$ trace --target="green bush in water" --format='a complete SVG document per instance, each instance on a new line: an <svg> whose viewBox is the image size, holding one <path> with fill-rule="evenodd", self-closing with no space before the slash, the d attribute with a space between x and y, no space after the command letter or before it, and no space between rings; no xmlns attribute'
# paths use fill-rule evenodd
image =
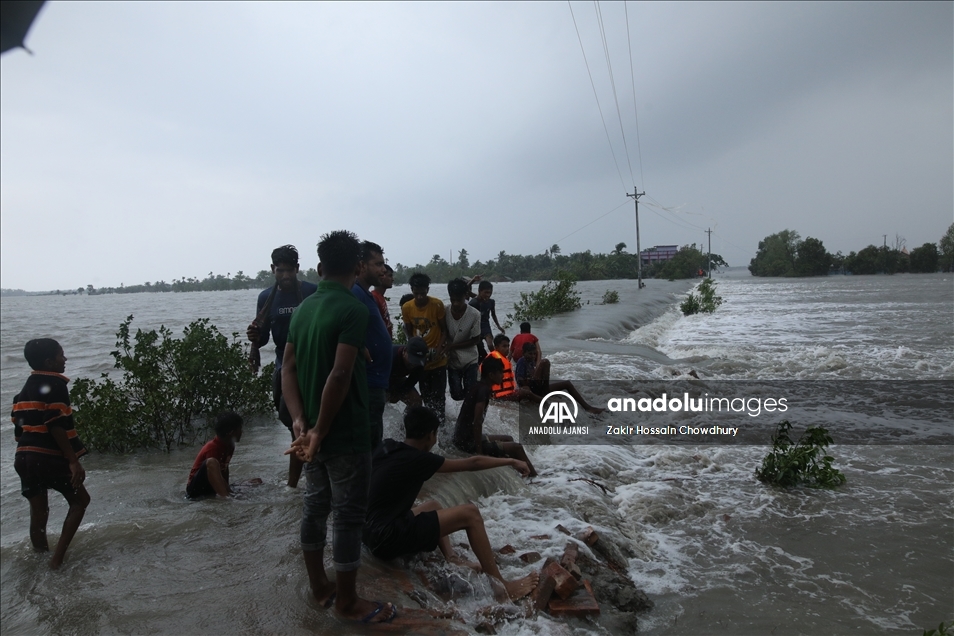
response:
<svg viewBox="0 0 954 636"><path fill-rule="evenodd" d="M618 293L614 290L607 290L603 297L603 304L617 304L619 301L619 297Z"/></svg>
<svg viewBox="0 0 954 636"><path fill-rule="evenodd" d="M846 482L845 476L831 465L835 459L823 452L833 441L824 427L809 427L795 444L789 434L792 426L786 419L778 424L776 432L773 436L773 450L763 459L761 467L756 472L756 477L762 482L783 487L791 487L802 485L817 488L833 488Z"/></svg>
<svg viewBox="0 0 954 636"><path fill-rule="evenodd" d="M954 634L954 620L946 623L942 622L936 629L923 630L923 636L949 636Z"/></svg>
<svg viewBox="0 0 954 636"><path fill-rule="evenodd" d="M137 330L133 341L130 334L131 314L121 325L117 333L116 350L111 353L121 374L116 380L103 373L100 382L84 378L76 379L71 391L77 431L88 447L93 450L123 453L143 448L160 448L167 452L174 446L190 444L209 429L193 424L199 417L207 427L218 413L229 410L245 415L270 412L274 407L271 400L273 364L266 365L259 376L253 375L247 360L248 348L234 333L231 341L206 319L194 321L184 329L182 339L175 339L167 327L149 331Z"/></svg>
<svg viewBox="0 0 954 636"><path fill-rule="evenodd" d="M549 281L537 292L520 292L520 299L514 306L513 319L520 321L526 321L537 320L550 317L556 314L575 310L581 307L580 294L576 290L576 280L568 272L559 272L556 281Z"/></svg>
<svg viewBox="0 0 954 636"><path fill-rule="evenodd" d="M699 285L697 289L699 293L698 295L690 292L686 299L681 303L680 308L686 316L702 312L705 313L713 313L717 307L723 303L723 299L715 293L715 287L716 283L710 278L705 278Z"/></svg>

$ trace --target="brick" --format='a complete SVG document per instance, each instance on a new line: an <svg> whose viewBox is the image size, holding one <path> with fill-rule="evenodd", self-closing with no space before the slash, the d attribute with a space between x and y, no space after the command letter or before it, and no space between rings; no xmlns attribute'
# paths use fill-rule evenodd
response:
<svg viewBox="0 0 954 636"><path fill-rule="evenodd" d="M546 566L543 574L551 576L555 579L556 584L554 593L562 599L568 598L579 585L578 581L564 568L559 563L553 562Z"/></svg>
<svg viewBox="0 0 954 636"><path fill-rule="evenodd" d="M575 536L587 546L591 547L599 540L599 536L594 529L590 526L589 526Z"/></svg>
<svg viewBox="0 0 954 636"><path fill-rule="evenodd" d="M563 555L561 558L560 563L564 568L568 568L575 563L579 555L579 549L577 544L570 540L566 545Z"/></svg>
<svg viewBox="0 0 954 636"><path fill-rule="evenodd" d="M571 532L562 525L558 524L555 529L560 532L570 537L571 533Z"/></svg>
<svg viewBox="0 0 954 636"><path fill-rule="evenodd" d="M538 552L532 551L523 554L519 556L520 560L526 563L530 564L535 563L541 560L542 556Z"/></svg>
<svg viewBox="0 0 954 636"><path fill-rule="evenodd" d="M552 598L548 604L549 613L554 616L559 617L573 617L580 618L588 616L595 616L600 614L600 608L593 594L589 581L584 581L583 586L575 591L571 596L565 599L557 598Z"/></svg>
<svg viewBox="0 0 954 636"><path fill-rule="evenodd" d="M505 555L515 554L516 549L511 545L507 544L498 550L498 553Z"/></svg>
<svg viewBox="0 0 954 636"><path fill-rule="evenodd" d="M537 612L542 611L547 605L556 587L556 582L555 578L544 571L541 573L539 582L537 586L530 596L530 602L533 609Z"/></svg>
<svg viewBox="0 0 954 636"><path fill-rule="evenodd" d="M583 580L582 582L584 587L589 594L595 598L595 595L591 586L591 584L589 580Z"/></svg>
<svg viewBox="0 0 954 636"><path fill-rule="evenodd" d="M569 566L570 567L565 568L574 578L578 580L582 579L582 572L578 566L574 563Z"/></svg>

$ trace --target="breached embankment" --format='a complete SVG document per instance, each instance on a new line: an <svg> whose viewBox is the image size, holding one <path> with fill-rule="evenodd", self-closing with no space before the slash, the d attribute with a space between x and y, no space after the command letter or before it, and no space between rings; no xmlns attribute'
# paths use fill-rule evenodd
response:
<svg viewBox="0 0 954 636"><path fill-rule="evenodd" d="M532 331L545 342L544 353L556 351L572 351L585 348L588 352L607 354L635 354L662 364L671 362L667 357L650 347L626 341L627 337L634 331L651 323L671 309L699 281L695 280L666 281L662 280L646 280L644 289L638 289L636 281L622 280L618 281L589 281L579 284L583 306L580 310L557 315L547 320L533 323ZM602 294L607 289L613 289L619 293L619 303L601 305ZM514 325L513 333L519 333L519 325ZM581 345L581 341L586 341L585 347Z"/></svg>
<svg viewBox="0 0 954 636"><path fill-rule="evenodd" d="M652 602L635 586L627 574L630 559L640 551L623 529L613 489L612 468L607 473L605 465L590 471L581 463L561 461L559 449L549 448L540 454L540 477L528 483L510 469L435 476L423 487L420 500L436 499L444 508L473 501L480 507L504 577L513 578L542 567L546 562L565 560L567 549L579 553L575 574L589 582L601 612L586 618L615 633L635 631L637 613L651 608ZM487 577L443 563L438 554L384 564L370 557L366 563L374 586L386 575L402 582L399 586L386 585L398 603L450 617L451 622L485 630L506 621L530 621L536 631L551 621L580 620L573 618L555 618L546 614L546 599L535 604L545 612L537 614L529 601L511 607L497 603ZM546 355L559 352L561 357L575 351L600 349L640 356L632 344L619 343L631 332L665 314L694 282L649 281L648 287L637 291L635 281L612 281L620 296L620 304L598 306L591 298L606 285L603 281L586 285L582 310L533 323L533 332L539 336ZM495 405L488 414L486 431L517 435L518 410L515 405ZM399 411L389 408L386 435L394 437L400 435ZM456 533L450 540L464 556L473 559L463 533ZM639 347L658 364L669 360L648 347ZM598 540L589 544L583 539L589 529ZM456 457L446 444L435 452ZM450 426L457 406L448 401ZM528 448L533 460L538 449Z"/></svg>

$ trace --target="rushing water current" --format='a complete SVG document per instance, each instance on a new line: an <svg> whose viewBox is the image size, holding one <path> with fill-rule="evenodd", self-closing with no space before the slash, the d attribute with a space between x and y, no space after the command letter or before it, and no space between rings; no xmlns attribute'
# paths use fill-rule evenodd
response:
<svg viewBox="0 0 954 636"><path fill-rule="evenodd" d="M627 444L529 447L541 476L529 485L510 474L495 474L477 498L492 544L559 557L563 549L555 525L576 531L589 526L629 548L629 577L653 599L656 608L638 616L641 634L912 634L954 617L954 446L928 443L838 445L829 448L848 483L834 490L780 490L758 483L753 473L768 449L763 445ZM268 417L249 425L232 461L233 480L261 477L265 483L226 501L185 501L183 486L197 448L119 456L91 453L84 461L92 503L59 572L48 571L45 558L32 552L28 536L29 510L13 468L14 440L8 418L0 428L2 627L5 634L167 633L171 634L352 633L312 603L298 545L300 493L285 487L287 431ZM724 303L714 314L683 317L677 306L691 283L654 281L638 292L633 281L582 282L583 308L533 325L556 377L574 380L594 403L605 405L618 383L689 378L690 370L704 380L821 381L832 387L859 380L928 381L954 379L954 277L949 274L765 280L732 270L716 279ZM207 317L225 333L242 332L253 315L256 291L201 293L15 297L2 300L2 402L9 405L29 372L21 350L30 337L55 337L65 347L68 377L96 377L111 370L116 328L131 313L138 328L170 327L175 333L196 318ZM497 625L498 634L538 634L618 631L617 623L567 621L540 615ZM465 631L476 608L491 602L489 589L472 574L472 595L454 601ZM411 598L373 578L389 571L367 565L358 587L414 608ZM494 288L501 321L521 291L536 290L540 283L510 283ZM492 407L486 426L492 432L517 433L517 409ZM55 541L66 509L62 498L52 492L49 531ZM446 502L468 497L461 482L436 489ZM513 557L500 557L503 576L516 576L528 567ZM399 409L386 411L386 437L400 437ZM607 288L619 291L620 304L599 304ZM620 413L585 419L596 429ZM404 288L390 291L392 316ZM448 399L448 416L455 418L458 404ZM954 427L952 412L942 427Z"/></svg>

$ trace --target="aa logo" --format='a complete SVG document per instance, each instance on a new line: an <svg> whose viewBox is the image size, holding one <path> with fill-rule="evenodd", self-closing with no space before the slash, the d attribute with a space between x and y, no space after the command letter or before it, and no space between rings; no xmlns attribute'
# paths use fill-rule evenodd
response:
<svg viewBox="0 0 954 636"><path fill-rule="evenodd" d="M547 422L557 424L574 423L578 414L578 406L575 400L571 395L564 391L554 391L547 394L540 403L539 408L539 414L541 418L541 423L546 424ZM564 396L569 402L560 400L558 396Z"/></svg>

